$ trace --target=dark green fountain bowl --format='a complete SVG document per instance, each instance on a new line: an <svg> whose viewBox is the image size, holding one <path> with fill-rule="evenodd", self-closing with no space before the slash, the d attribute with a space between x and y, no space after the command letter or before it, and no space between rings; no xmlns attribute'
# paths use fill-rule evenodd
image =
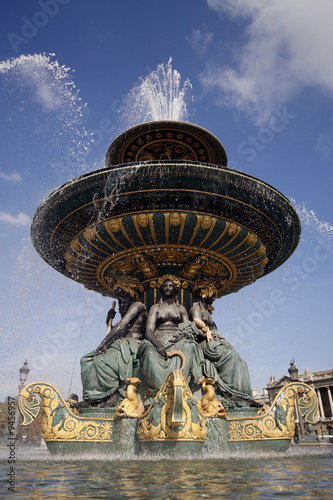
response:
<svg viewBox="0 0 333 500"><path fill-rule="evenodd" d="M194 125L177 122L154 122L153 129L151 124L145 124L126 131L109 148L106 168L87 174L67 183L49 195L39 207L32 223L32 240L41 257L59 272L95 291L113 297L115 288L120 284L136 288L148 306L156 301L157 279L168 274L178 277L182 284L180 298L184 304L190 305L193 290L209 284L216 288L218 297L237 291L280 266L291 256L299 241L301 229L297 214L288 199L277 190L260 180L225 166L227 160L223 146L208 132ZM194 151L199 151L193 160L179 157L182 144L191 144L193 151L183 153L190 157ZM139 151L131 146L141 146L140 159L128 156L129 151ZM218 161L218 165L197 161L200 155ZM126 164L114 165L114 161L124 158L137 160ZM201 135L199 146L194 148L194 138Z"/></svg>

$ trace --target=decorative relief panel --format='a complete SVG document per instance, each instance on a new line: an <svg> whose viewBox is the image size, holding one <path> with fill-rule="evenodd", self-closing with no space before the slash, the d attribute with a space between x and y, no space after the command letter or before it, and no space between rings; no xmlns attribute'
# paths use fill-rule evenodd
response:
<svg viewBox="0 0 333 500"><path fill-rule="evenodd" d="M114 282L120 280L132 286L137 285L140 292L146 289L150 281L165 273L172 273L193 287L203 279L217 288L219 296L235 291L262 275L267 260L264 246L256 235L235 223L223 219L192 212L172 212L144 212L106 220L88 228L72 240L65 255L67 268L78 281L83 281L87 287L112 295Z"/></svg>

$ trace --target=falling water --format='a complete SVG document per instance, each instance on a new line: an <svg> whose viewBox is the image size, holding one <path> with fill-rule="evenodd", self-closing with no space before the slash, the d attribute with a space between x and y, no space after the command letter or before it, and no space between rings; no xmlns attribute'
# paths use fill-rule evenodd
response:
<svg viewBox="0 0 333 500"><path fill-rule="evenodd" d="M39 158L40 164L36 166L36 172L46 168L54 178L54 185L44 187L46 191L88 170L85 164L85 159L91 147L92 140L84 125L87 114L87 104L82 102L73 79L73 75L70 68L60 64L53 54L34 54L32 55L22 55L16 58L0 62L1 89L4 94L3 102L8 102L8 111L3 118L21 129L20 143L24 144L28 137L30 151L26 151L27 157L33 157L37 153L42 153L43 157ZM36 147L36 152L31 151Z"/></svg>
<svg viewBox="0 0 333 500"><path fill-rule="evenodd" d="M127 128L143 122L162 120L172 120L187 121L189 114L189 105L192 99L191 93L192 85L187 78L181 87L181 76L179 72L172 68L172 59L170 58L167 64L161 64L145 78L141 77L138 83L133 87L124 101L126 113L122 117L127 124Z"/></svg>
<svg viewBox="0 0 333 500"><path fill-rule="evenodd" d="M4 163L21 164L20 174L15 174L25 188L20 202L33 211L43 197L56 187L88 170L87 159L91 146L91 137L85 127L88 106L82 102L75 84L71 69L59 63L53 54L32 54L0 62L0 81L3 109L2 134L8 135L8 148L3 154ZM66 357L70 367L70 346L79 330L86 312L82 306L87 298L87 292L51 269L42 261L32 246L29 233L30 216L23 214L28 223L20 232L24 235L17 251L18 257L2 302L1 318L2 360L4 368L1 374L3 392L1 399L17 390L17 367L22 364L22 356L28 358L32 378L40 378L42 371L56 370L57 359ZM10 234L0 241L4 258ZM102 307L94 302L96 310L104 311L106 305ZM19 187L13 194L19 196ZM43 340L39 337L43 331ZM12 216L13 221L19 216Z"/></svg>

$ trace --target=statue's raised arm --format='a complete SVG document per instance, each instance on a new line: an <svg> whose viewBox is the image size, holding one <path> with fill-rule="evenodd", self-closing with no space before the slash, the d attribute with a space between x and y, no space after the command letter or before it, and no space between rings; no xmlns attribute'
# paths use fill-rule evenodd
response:
<svg viewBox="0 0 333 500"><path fill-rule="evenodd" d="M121 315L120 321L114 326L96 349L97 354L106 351L114 341L120 338L126 337L130 334L131 337L139 340L143 340L143 334L141 326L143 321L138 321L140 315L144 315L146 318L146 309L143 303L134 299L131 295L120 288L115 289L119 303L119 311ZM107 319L107 325L114 314L112 314L113 309L108 312Z"/></svg>
<svg viewBox="0 0 333 500"><path fill-rule="evenodd" d="M147 316L144 304L138 300L136 293L133 289L117 287L114 291L118 299L119 309L121 320L113 327L97 349L87 354L81 358L81 374L83 389L83 398L89 404L115 405L119 395L126 397L126 379L133 377L134 363L139 346L144 337ZM109 311L107 318L107 324L114 314Z"/></svg>

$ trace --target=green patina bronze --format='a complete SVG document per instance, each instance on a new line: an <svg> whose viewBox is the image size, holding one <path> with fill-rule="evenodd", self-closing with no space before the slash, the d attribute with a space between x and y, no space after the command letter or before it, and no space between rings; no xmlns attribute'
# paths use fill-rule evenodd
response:
<svg viewBox="0 0 333 500"><path fill-rule="evenodd" d="M81 360L81 369L84 403L78 406L79 416L72 414L66 402L53 386L31 384L30 391L22 395L22 411L28 424L38 411L25 400L31 391L42 396L45 408L50 408L45 418L48 423L46 435L51 451L68 450L85 449L93 444L101 449L129 451L165 450L188 451L214 451L265 446L269 449L282 449L290 443L293 424L292 409L296 396L295 388L281 395L275 408L258 410L258 404L252 399L248 366L218 330L212 318L211 310L214 299L237 291L276 269L286 261L297 247L301 231L299 219L290 202L277 190L260 180L227 167L227 155L220 141L208 131L190 123L163 121L142 124L125 131L109 147L104 168L72 180L50 194L37 210L31 229L33 243L43 259L62 274L101 294L118 299L121 320L111 328L106 338ZM307 392L311 389L299 384L299 391ZM110 309L107 324L114 314ZM61 420L61 429L54 416Z"/></svg>

